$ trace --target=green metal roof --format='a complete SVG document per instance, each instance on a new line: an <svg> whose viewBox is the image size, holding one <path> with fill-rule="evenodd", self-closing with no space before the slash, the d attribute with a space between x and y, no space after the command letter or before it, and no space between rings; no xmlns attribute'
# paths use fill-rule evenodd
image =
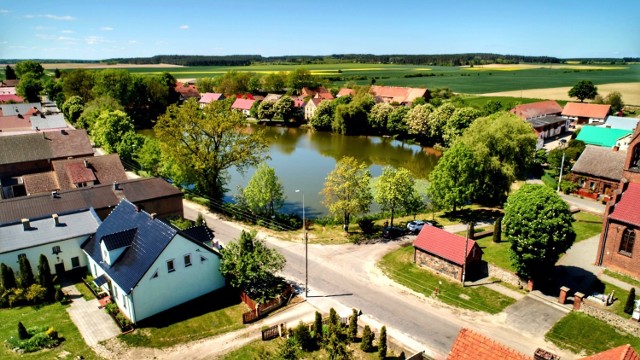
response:
<svg viewBox="0 0 640 360"><path fill-rule="evenodd" d="M628 130L591 126L583 126L576 139L582 141L586 144L588 144L611 148L615 146L617 140L627 135L632 133L632 131Z"/></svg>

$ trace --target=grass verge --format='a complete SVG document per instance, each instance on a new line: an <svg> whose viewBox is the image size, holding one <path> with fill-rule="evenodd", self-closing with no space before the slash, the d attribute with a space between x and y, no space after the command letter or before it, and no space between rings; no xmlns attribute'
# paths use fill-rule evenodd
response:
<svg viewBox="0 0 640 360"><path fill-rule="evenodd" d="M515 300L483 286L467 287L462 287L460 283L443 276L437 275L426 269L419 267L413 263L413 246L407 246L386 254L378 264L385 274L395 281L426 296L434 295L436 287L440 289L438 299L443 302L457 307L494 314L500 312L506 307L513 304Z"/></svg>
<svg viewBox="0 0 640 360"><path fill-rule="evenodd" d="M579 242L599 234L602 232L602 224L603 220L602 216L593 214L586 212L581 211L573 215L574 220L573 224L573 228L576 233L576 238L575 242Z"/></svg>
<svg viewBox="0 0 640 360"><path fill-rule="evenodd" d="M223 289L203 296L139 322L137 329L131 333L122 335L118 337L128 345L133 347L140 346L156 348L163 348L204 338L236 330L243 328L242 319L242 313L248 311L248 307L239 301L239 297L231 290Z"/></svg>
<svg viewBox="0 0 640 360"><path fill-rule="evenodd" d="M621 332L615 328L599 320L579 312L572 311L557 323L553 327L545 336L545 339L552 342L561 348L570 350L575 353L581 353L592 354L610 349L621 345L630 344L636 351L640 351L640 338Z"/></svg>
<svg viewBox="0 0 640 360"><path fill-rule="evenodd" d="M81 294L84 299L88 301L96 298L95 297L94 295L87 286L82 281L78 279L74 284L79 293Z"/></svg>
<svg viewBox="0 0 640 360"><path fill-rule="evenodd" d="M514 272L516 271L511 262L510 253L510 242L504 240L498 243L493 242L493 236L491 235L476 240L476 243L479 245L483 252L482 259L494 265L509 271Z"/></svg>
<svg viewBox="0 0 640 360"><path fill-rule="evenodd" d="M604 273L609 276L617 279L634 286L640 290L640 281L637 280L630 277L626 275L620 274L606 269L605 268Z"/></svg>
<svg viewBox="0 0 640 360"><path fill-rule="evenodd" d="M58 331L60 337L64 338L60 345L52 349L46 349L31 353L20 354L12 351L7 346L0 346L0 358L5 359L47 359L66 358L70 359L83 357L85 359L99 359L96 355L84 341L77 328L70 318L66 310L69 305L62 305L58 303L35 307L26 306L7 309L0 309L0 341L3 342L11 337L17 337L17 324L20 320L26 328L36 327L52 327Z"/></svg>

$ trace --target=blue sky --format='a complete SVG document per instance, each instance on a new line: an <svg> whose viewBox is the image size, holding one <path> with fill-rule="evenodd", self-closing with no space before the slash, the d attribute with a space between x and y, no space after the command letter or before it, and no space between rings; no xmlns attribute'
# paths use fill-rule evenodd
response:
<svg viewBox="0 0 640 360"><path fill-rule="evenodd" d="M321 55L349 53L396 54L444 54L472 52L569 57L640 57L640 0L617 1L477 0L433 0L356 1L350 0L298 1L280 0L209 1L71 0L47 1L22 0L12 1L0 0L0 58L89 59L148 56L166 54L224 55L232 54L287 55Z"/></svg>

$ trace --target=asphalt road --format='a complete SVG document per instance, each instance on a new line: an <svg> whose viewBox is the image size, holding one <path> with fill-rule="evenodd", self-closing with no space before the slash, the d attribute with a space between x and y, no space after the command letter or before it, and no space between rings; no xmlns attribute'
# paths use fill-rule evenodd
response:
<svg viewBox="0 0 640 360"><path fill-rule="evenodd" d="M338 248L310 246L309 267L309 301L313 303L314 298L330 298L348 308L356 308L379 322L397 330L426 347L432 355L446 356L462 327L439 314L429 311L429 305L402 294L387 285L372 282L365 269L367 258L361 254L370 250L363 245L360 251L348 254ZM304 247L302 244L269 239L269 243L283 254L287 261L283 275L304 285L305 273ZM236 225L214 220L210 214L204 213L205 219L223 245L226 239L237 239L241 231ZM198 213L189 206L184 206L185 218L195 219ZM313 255L322 250L324 256Z"/></svg>

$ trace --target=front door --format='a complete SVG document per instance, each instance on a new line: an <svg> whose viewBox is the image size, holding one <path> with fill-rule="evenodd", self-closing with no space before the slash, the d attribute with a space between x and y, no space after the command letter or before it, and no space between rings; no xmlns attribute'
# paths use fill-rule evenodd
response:
<svg viewBox="0 0 640 360"><path fill-rule="evenodd" d="M64 262L60 262L55 264L55 271L56 275L60 276L64 274L65 272Z"/></svg>

